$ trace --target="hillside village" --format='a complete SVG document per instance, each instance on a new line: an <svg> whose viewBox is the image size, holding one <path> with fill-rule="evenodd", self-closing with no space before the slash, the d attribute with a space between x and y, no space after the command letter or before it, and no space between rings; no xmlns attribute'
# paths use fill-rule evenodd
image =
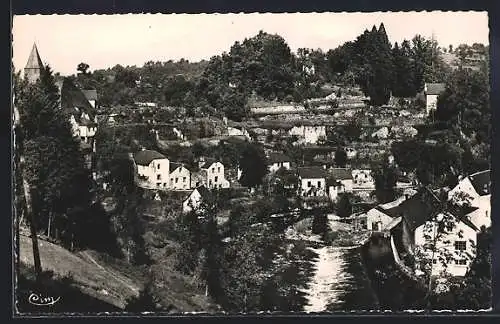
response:
<svg viewBox="0 0 500 324"><path fill-rule="evenodd" d="M395 269L417 286L433 278L442 286L442 278L450 280L445 293L452 291L457 278L468 278L482 252L480 242L491 226L489 135L488 117L471 119L474 109L490 114L490 109L470 87L490 87L480 79L488 67L488 49L481 45L441 48L434 41L416 37L412 42L425 44L433 55L427 64L435 69L421 76L421 84L412 90L394 88L387 95L365 83L362 76L354 76L355 82L348 81L357 64L342 61L353 55L354 40L328 53L302 51L291 59L298 68L294 80L275 89L245 75L245 59L237 58L239 51L271 42L287 47L281 36L263 33L234 45L230 52L201 63L167 63L178 71L163 82L158 78L166 64L149 62L144 68L124 67L89 72L85 63L80 64L76 76L53 75L59 113L65 117L79 148L90 181L88 204L94 208L91 214L74 214L77 231L73 233L63 216L70 212L48 206L38 212L38 228L40 239L73 251L92 249L110 255L106 240L116 236L116 257L132 269L130 277L147 283L139 298L153 298L152 308L175 311L240 310L301 310L300 302L289 297L305 289L298 286L316 271L300 269L310 252L300 244L325 244L333 246L386 246ZM24 87L47 87L46 68L34 44L24 71ZM388 51L405 65L414 61L397 55L411 43L389 46L383 23L358 38L381 37ZM16 92L15 121L22 130L32 117L26 111L29 94ZM275 292L276 301L264 301L257 284ZM176 282L185 288L174 289L184 300L176 303L168 291ZM380 271L365 262L369 279L377 280ZM411 75L394 65L395 79ZM22 232L29 232L28 215L21 219ZM202 74L201 81L198 89L190 84ZM40 176L44 185L61 188ZM466 88L458 96L452 93L458 87ZM68 185L78 180L72 176L64 180ZM287 271L297 272L292 280L286 276ZM384 71L374 76L382 83ZM471 107L452 100L467 100ZM60 200L44 193L52 203ZM449 108L461 106L458 115ZM240 71L233 67L242 60ZM123 309L126 302L114 303ZM91 293L102 300L99 292ZM25 190L20 196L31 196ZM249 88L251 93L239 94ZM29 159L27 152L20 158Z"/></svg>

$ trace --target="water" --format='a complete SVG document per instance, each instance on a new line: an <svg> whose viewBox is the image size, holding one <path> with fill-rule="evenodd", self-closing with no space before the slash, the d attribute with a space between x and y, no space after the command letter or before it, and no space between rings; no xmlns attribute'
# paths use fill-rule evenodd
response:
<svg viewBox="0 0 500 324"><path fill-rule="evenodd" d="M376 310L378 307L378 301L372 289L362 261L359 248L348 248L325 246L318 248L310 248L319 256L314 262L315 272L311 279L308 289L305 290L307 303L304 307L304 312L321 312L344 311L369 310Z"/></svg>

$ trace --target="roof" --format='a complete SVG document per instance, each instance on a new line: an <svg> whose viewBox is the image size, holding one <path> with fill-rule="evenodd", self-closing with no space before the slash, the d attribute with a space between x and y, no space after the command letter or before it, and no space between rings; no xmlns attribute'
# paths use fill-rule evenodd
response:
<svg viewBox="0 0 500 324"><path fill-rule="evenodd" d="M477 193L481 196L490 194L491 181L490 174L490 170L486 170L471 175L468 177L474 188Z"/></svg>
<svg viewBox="0 0 500 324"><path fill-rule="evenodd" d="M160 159L165 159L166 157L160 153L156 151L150 150L144 150L137 152L134 156L134 160L136 164L141 165L149 165L153 160Z"/></svg>
<svg viewBox="0 0 500 324"><path fill-rule="evenodd" d="M25 69L43 69L43 64L38 51L36 44L33 44L33 46L29 57L27 63L25 67Z"/></svg>
<svg viewBox="0 0 500 324"><path fill-rule="evenodd" d="M208 189L203 185L200 186L194 189L200 194L200 195L204 201L211 201L213 198L213 196L209 189Z"/></svg>
<svg viewBox="0 0 500 324"><path fill-rule="evenodd" d="M431 95L438 95L445 91L446 87L444 83L426 83L426 94Z"/></svg>
<svg viewBox="0 0 500 324"><path fill-rule="evenodd" d="M183 166L183 164L181 163L171 162L169 166L169 172L173 172L174 171L178 168Z"/></svg>
<svg viewBox="0 0 500 324"><path fill-rule="evenodd" d="M433 218L438 213L440 201L426 190L420 190L417 194L401 203L398 208L399 212L403 214L403 219L409 226L412 231Z"/></svg>
<svg viewBox="0 0 500 324"><path fill-rule="evenodd" d="M326 173L324 169L320 167L300 167L302 168L298 168L298 173L299 177L304 178L311 178L315 179L322 178L326 178Z"/></svg>
<svg viewBox="0 0 500 324"><path fill-rule="evenodd" d="M82 90L82 91L84 95L89 101L92 100L97 100L97 90Z"/></svg>
<svg viewBox="0 0 500 324"><path fill-rule="evenodd" d="M204 162L202 163L204 164L201 164L200 168L207 168L211 166L212 164L217 162L217 159L213 158L205 158Z"/></svg>
<svg viewBox="0 0 500 324"><path fill-rule="evenodd" d="M330 173L333 178L337 180L351 180L353 179L352 175L352 171L350 169L342 168L335 168L331 170Z"/></svg>
<svg viewBox="0 0 500 324"><path fill-rule="evenodd" d="M273 153L269 153L268 161L271 163L287 162L291 162L291 159L287 156L281 153L271 152Z"/></svg>
<svg viewBox="0 0 500 324"><path fill-rule="evenodd" d="M65 111L75 116L76 120L79 121L80 114L82 113L74 109L76 106L79 110L83 111L92 116L95 114L95 111L84 94L70 79L65 77L62 81L56 82L59 87L60 91L61 108Z"/></svg>

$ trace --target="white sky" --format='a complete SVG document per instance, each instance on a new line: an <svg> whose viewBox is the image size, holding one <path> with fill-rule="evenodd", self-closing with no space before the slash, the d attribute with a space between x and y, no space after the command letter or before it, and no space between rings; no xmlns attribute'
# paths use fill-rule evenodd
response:
<svg viewBox="0 0 500 324"><path fill-rule="evenodd" d="M83 62L89 64L91 70L112 67L117 64L142 66L147 60L158 61L176 60L183 58L193 61L209 58L228 50L233 43L255 35L261 30L270 33L276 33L283 36L293 51L300 47L330 49L354 39L366 29L383 22L391 42L400 42L404 39L410 39L418 33L429 38L433 33L441 46L478 43L489 44L488 12L438 12L352 13L230 14L167 14L91 15L26 15L13 17L13 60L16 71L24 67L35 41L44 64L50 64L53 70L64 75L75 73L78 63Z"/></svg>

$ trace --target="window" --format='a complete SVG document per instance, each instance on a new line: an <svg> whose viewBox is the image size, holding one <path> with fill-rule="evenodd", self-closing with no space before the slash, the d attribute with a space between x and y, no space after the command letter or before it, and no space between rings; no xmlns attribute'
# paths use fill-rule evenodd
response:
<svg viewBox="0 0 500 324"><path fill-rule="evenodd" d="M166 187L166 183L163 183L163 187Z"/></svg>
<svg viewBox="0 0 500 324"><path fill-rule="evenodd" d="M160 187L161 183L157 183L157 185L156 183L157 187Z"/></svg>
<svg viewBox="0 0 500 324"><path fill-rule="evenodd" d="M321 181L318 181L317 184L318 188L321 188Z"/></svg>
<svg viewBox="0 0 500 324"><path fill-rule="evenodd" d="M213 166L212 171L212 173L215 173L215 168Z"/></svg>
<svg viewBox="0 0 500 324"><path fill-rule="evenodd" d="M467 260L465 259L458 259L460 260L455 260L455 264L460 265L467 265Z"/></svg>
<svg viewBox="0 0 500 324"><path fill-rule="evenodd" d="M466 249L466 241L455 241L454 246L455 246L455 250L460 251L465 251Z"/></svg>
<svg viewBox="0 0 500 324"><path fill-rule="evenodd" d="M161 180L161 176L159 173L157 176L157 180Z"/></svg>
<svg viewBox="0 0 500 324"><path fill-rule="evenodd" d="M170 184L173 185L173 178L170 179Z"/></svg>
<svg viewBox="0 0 500 324"><path fill-rule="evenodd" d="M183 177L183 181L185 184L186 180L186 177Z"/></svg>
<svg viewBox="0 0 500 324"><path fill-rule="evenodd" d="M311 181L308 181L307 184L307 185L310 189L311 185Z"/></svg>
<svg viewBox="0 0 500 324"><path fill-rule="evenodd" d="M435 259L433 259L432 263L435 264L437 264L437 260Z"/></svg>
<svg viewBox="0 0 500 324"><path fill-rule="evenodd" d="M221 169L219 166L217 169L218 174L219 172L220 174Z"/></svg>
<svg viewBox="0 0 500 324"><path fill-rule="evenodd" d="M215 182L217 183L218 181L218 176L215 176L214 181Z"/></svg>
<svg viewBox="0 0 500 324"><path fill-rule="evenodd" d="M177 184L179 179L176 177L175 180L176 185Z"/></svg>
<svg viewBox="0 0 500 324"><path fill-rule="evenodd" d="M157 169L160 169L160 164L157 164Z"/></svg>

